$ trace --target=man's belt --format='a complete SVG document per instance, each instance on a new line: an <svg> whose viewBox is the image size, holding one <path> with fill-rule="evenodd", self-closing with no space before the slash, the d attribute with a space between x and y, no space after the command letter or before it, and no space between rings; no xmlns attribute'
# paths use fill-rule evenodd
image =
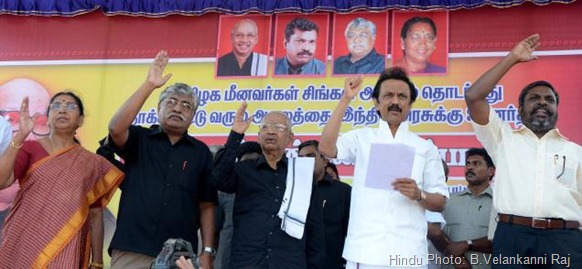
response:
<svg viewBox="0 0 582 269"><path fill-rule="evenodd" d="M567 221L562 219L552 218L536 218L524 217L506 214L498 213L498 221L500 222L518 225L532 227L538 229L579 229L581 224L577 221Z"/></svg>

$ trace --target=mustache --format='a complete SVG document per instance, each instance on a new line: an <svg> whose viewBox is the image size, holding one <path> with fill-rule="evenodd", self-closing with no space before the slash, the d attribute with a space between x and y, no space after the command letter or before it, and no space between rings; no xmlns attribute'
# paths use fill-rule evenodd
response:
<svg viewBox="0 0 582 269"><path fill-rule="evenodd" d="M473 173L475 172L469 171L465 173L465 176L469 176L470 175L474 176L477 174Z"/></svg>
<svg viewBox="0 0 582 269"><path fill-rule="evenodd" d="M536 111L541 110L545 111L548 116L551 116L552 114L550 110L548 109L547 105L541 104L539 104L531 111L530 115L535 115Z"/></svg>
<svg viewBox="0 0 582 269"><path fill-rule="evenodd" d="M353 49L358 47L367 48L368 48L368 42L367 42L363 41L365 42L355 43L350 44L349 49Z"/></svg>
<svg viewBox="0 0 582 269"><path fill-rule="evenodd" d="M313 56L313 53L312 53L308 51L304 51L300 52L296 55L301 56Z"/></svg>
<svg viewBox="0 0 582 269"><path fill-rule="evenodd" d="M390 111L402 112L402 109L398 106L400 105L394 104L392 105L390 105L387 110Z"/></svg>
<svg viewBox="0 0 582 269"><path fill-rule="evenodd" d="M177 117L181 119L183 121L185 120L185 116L184 116L180 114L173 113L169 115L168 118L173 117Z"/></svg>

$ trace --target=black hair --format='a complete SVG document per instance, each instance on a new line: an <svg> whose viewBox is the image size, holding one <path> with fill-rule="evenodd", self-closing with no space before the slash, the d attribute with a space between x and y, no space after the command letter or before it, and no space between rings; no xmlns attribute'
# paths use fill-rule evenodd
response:
<svg viewBox="0 0 582 269"><path fill-rule="evenodd" d="M72 97L75 101L77 103L79 110L81 116L84 116L84 106L81 100L77 95L72 92L67 90L68 91L62 91L57 93L51 98L49 103L49 107L47 107L47 115L49 114L50 110L50 104L52 104L56 98L62 95L66 95Z"/></svg>
<svg viewBox="0 0 582 269"><path fill-rule="evenodd" d="M404 81L409 87L410 93L410 104L414 103L418 95L418 91L408 76L404 68L398 67L390 67L392 68L385 69L380 75L374 87L372 95L374 99L379 100L380 89L382 82L391 79Z"/></svg>
<svg viewBox="0 0 582 269"><path fill-rule="evenodd" d="M437 31L436 26L433 20L427 17L422 17L416 16L407 20L404 24L401 29L401 33L400 35L402 39L405 39L410 28L413 25L417 23L425 23L429 24L432 29L435 36L437 36Z"/></svg>
<svg viewBox="0 0 582 269"><path fill-rule="evenodd" d="M315 146L316 149L319 153L318 144L319 146L319 142L316 140L309 140L302 142L298 147L298 151L302 151L300 150L302 149L309 146Z"/></svg>
<svg viewBox="0 0 582 269"><path fill-rule="evenodd" d="M531 83L525 86L520 93L519 98L519 107L523 107L525 102L525 97L530 90L538 86L545 86L551 89L554 94L556 98L556 105L560 104L559 103L559 96L557 92L554 88L549 82L543 80L539 80Z"/></svg>
<svg viewBox="0 0 582 269"><path fill-rule="evenodd" d="M495 167L494 163L493 163L492 159L484 148L469 148L471 149L467 150L465 154L467 160L470 156L474 156L477 155L483 157L488 167Z"/></svg>
<svg viewBox="0 0 582 269"><path fill-rule="evenodd" d="M286 26L285 31L285 39L286 41L290 41L290 37L294 34L295 29L297 29L301 31L311 31L315 30L318 34L319 32L319 27L313 22L304 18L298 17L289 22Z"/></svg>

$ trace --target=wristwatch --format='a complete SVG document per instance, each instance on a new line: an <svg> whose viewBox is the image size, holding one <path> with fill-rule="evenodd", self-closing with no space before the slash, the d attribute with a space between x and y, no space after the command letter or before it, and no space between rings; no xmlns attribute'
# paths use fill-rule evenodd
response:
<svg viewBox="0 0 582 269"><path fill-rule="evenodd" d="M466 241L468 245L468 250L471 251L473 250L473 242L472 240L468 240Z"/></svg>
<svg viewBox="0 0 582 269"><path fill-rule="evenodd" d="M210 256L215 257L217 253L217 250L211 247L205 247L204 246L203 251L209 253Z"/></svg>

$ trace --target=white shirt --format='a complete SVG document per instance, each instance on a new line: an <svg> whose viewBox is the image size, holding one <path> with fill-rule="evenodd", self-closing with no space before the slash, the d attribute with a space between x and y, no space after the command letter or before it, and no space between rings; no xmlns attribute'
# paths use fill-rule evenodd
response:
<svg viewBox="0 0 582 269"><path fill-rule="evenodd" d="M12 131L11 126L7 120L4 117L0 116L0 154L7 148L11 140L12 136Z"/></svg>
<svg viewBox="0 0 582 269"><path fill-rule="evenodd" d="M490 107L489 123L483 126L473 122L474 129L478 139L492 158L496 166L496 174L494 188L493 206L495 211L501 213L529 217L561 218L567 220L582 221L582 147L568 140L560 134L557 129L551 130L540 139L530 130L523 126L519 129L513 130L508 123L504 123Z"/></svg>
<svg viewBox="0 0 582 269"><path fill-rule="evenodd" d="M365 186L365 180L371 143L400 143L415 147L415 154L412 172L412 177L420 188L430 193L438 193L448 198L448 189L446 183L440 155L435 145L409 131L407 122L401 123L394 138L391 133L386 122L381 121L378 128L364 128L350 131L340 136L337 143L337 159L355 164L348 232L343 255L348 261L371 265L397 266L410 267L427 264L427 222L425 216L425 209L416 201L410 199L397 191L369 188ZM403 264L404 260L416 264Z"/></svg>

